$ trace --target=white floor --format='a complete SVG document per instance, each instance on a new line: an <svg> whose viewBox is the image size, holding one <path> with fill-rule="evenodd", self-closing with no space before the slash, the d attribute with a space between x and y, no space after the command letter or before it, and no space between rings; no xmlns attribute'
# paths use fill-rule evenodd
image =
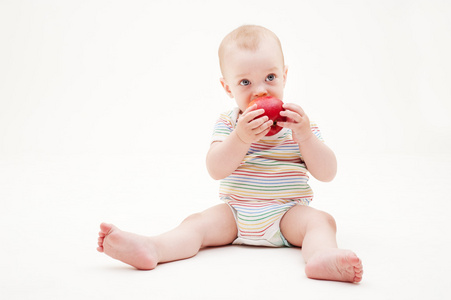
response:
<svg viewBox="0 0 451 300"><path fill-rule="evenodd" d="M285 299L451 299L450 275L451 269L451 89L451 38L451 2L442 0L336 1L259 0L255 1L195 1L101 0L95 1L19 0L0 2L0 299ZM218 185L205 171L205 156L216 117L235 104L221 88L217 49L224 35L242 24L260 24L274 31L280 37L289 71L283 100L301 105L312 121L317 121L326 141L339 158L339 174L331 184L310 180L316 195L312 206L330 212L337 220L339 246L354 250L363 260L365 274L360 285L306 279L301 250L242 247L224 247L202 251L193 259L162 265L150 272L137 271L96 251L98 225L105 220L125 230L152 236L171 229L190 214L218 204ZM379 153L422 153L428 156L383 155ZM351 156L347 151L376 154ZM430 153L444 153L445 157Z"/></svg>
<svg viewBox="0 0 451 300"><path fill-rule="evenodd" d="M339 228L338 237L341 247L353 249L363 259L365 271L361 284L352 284L310 280L305 277L300 249L276 249L232 246L204 250L192 259L160 265L154 271L138 271L95 251L98 228L100 221L112 222L125 230L151 235L170 229L188 215L217 203L217 185L202 168L203 156L192 157L175 173L179 158L168 164L161 163L166 157L162 153L160 157L140 156L117 156L95 157L82 156L38 157L10 157L0 159L0 298L5 299L270 299L286 297L309 299L445 299L451 295L449 281L451 240L449 232L451 225L450 217L451 197L449 192L451 157L357 156L340 157L340 173L332 183L311 182L316 194L313 206L327 211L336 217Z"/></svg>

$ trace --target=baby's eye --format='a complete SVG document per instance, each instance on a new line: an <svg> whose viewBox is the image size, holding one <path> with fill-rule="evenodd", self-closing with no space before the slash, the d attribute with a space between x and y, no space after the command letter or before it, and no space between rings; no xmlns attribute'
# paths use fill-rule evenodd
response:
<svg viewBox="0 0 451 300"><path fill-rule="evenodd" d="M270 74L266 77L266 81L272 81L276 78L275 74Z"/></svg>
<svg viewBox="0 0 451 300"><path fill-rule="evenodd" d="M244 79L240 81L240 85L244 86L248 86L250 83L250 81L246 79Z"/></svg>

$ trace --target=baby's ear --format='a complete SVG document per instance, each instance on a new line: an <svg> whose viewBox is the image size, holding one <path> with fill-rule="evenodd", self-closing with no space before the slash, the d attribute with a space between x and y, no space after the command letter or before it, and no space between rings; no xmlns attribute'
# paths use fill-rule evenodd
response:
<svg viewBox="0 0 451 300"><path fill-rule="evenodd" d="M283 86L285 87L286 82L287 78L288 66L286 65L284 66L283 81Z"/></svg>
<svg viewBox="0 0 451 300"><path fill-rule="evenodd" d="M222 86L227 94L230 98L233 98L233 95L231 91L229 86L224 78L220 78L220 81Z"/></svg>

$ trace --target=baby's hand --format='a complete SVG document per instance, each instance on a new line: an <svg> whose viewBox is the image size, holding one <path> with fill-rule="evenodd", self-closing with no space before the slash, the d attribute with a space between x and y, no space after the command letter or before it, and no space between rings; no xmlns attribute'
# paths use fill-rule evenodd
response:
<svg viewBox="0 0 451 300"><path fill-rule="evenodd" d="M257 117L264 113L264 109L257 109L256 103L254 106L248 107L240 117L236 129L236 133L242 142L249 144L256 142L265 136L269 132L270 128L273 123L267 116Z"/></svg>
<svg viewBox="0 0 451 300"><path fill-rule="evenodd" d="M312 137L313 134L310 127L310 122L308 117L300 106L295 104L287 103L282 106L286 110L281 112L280 111L280 115L287 118L286 122L277 122L278 125L284 127L291 129L293 136L293 140L297 143L301 143L306 140Z"/></svg>

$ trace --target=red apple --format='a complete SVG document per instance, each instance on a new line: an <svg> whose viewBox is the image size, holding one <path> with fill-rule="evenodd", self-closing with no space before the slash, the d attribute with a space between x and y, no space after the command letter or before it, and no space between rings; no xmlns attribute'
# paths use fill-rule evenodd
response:
<svg viewBox="0 0 451 300"><path fill-rule="evenodd" d="M253 106L251 105L257 104L257 109L263 109L266 111L258 117L264 116L268 116L267 117L274 122L266 136L270 136L274 135L284 128L277 125L277 121L286 121L286 117L280 116L280 112L284 110L283 107L283 103L280 99L270 96L266 96L257 98L250 102L248 107Z"/></svg>

